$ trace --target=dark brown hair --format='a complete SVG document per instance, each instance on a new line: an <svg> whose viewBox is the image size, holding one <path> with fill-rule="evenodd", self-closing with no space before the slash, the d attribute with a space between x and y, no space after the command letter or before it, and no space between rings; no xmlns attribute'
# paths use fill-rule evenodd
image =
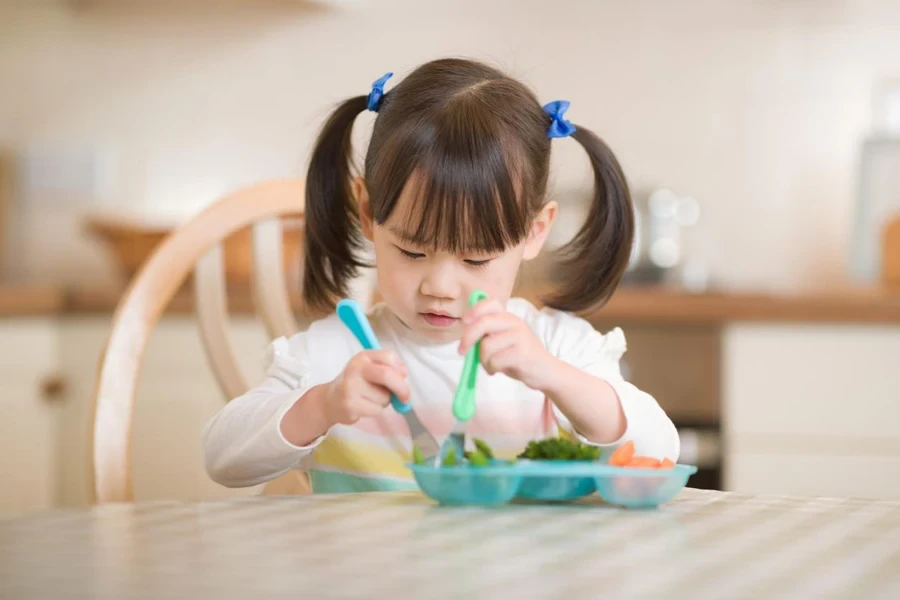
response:
<svg viewBox="0 0 900 600"><path fill-rule="evenodd" d="M551 120L527 86L484 64L463 59L441 59L421 66L383 96L365 159L364 173L374 220L383 225L395 209L402 191L409 184L419 199L416 209L404 214L404 229L413 244L459 253L501 251L526 239L533 220L545 203L552 140L547 135ZM356 116L367 109L367 96L358 96L342 102L327 120L315 144L306 180L306 247L303 293L308 306L331 310L337 299L346 295L349 281L365 263L361 257L365 244L351 187L351 132ZM579 125L572 136L587 151L594 174L594 197L586 222L570 243L559 250L557 293L543 301L549 306L571 312L602 306L617 286L631 253L634 226L632 205L626 181L616 158L601 138Z"/></svg>

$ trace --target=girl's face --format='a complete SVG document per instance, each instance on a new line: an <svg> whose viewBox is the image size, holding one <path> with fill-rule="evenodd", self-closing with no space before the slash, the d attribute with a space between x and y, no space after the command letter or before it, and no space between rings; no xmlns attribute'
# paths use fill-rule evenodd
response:
<svg viewBox="0 0 900 600"><path fill-rule="evenodd" d="M548 203L533 221L530 234L524 241L499 253L459 255L416 246L409 242L413 232L403 231L399 216L411 200L404 191L395 210L383 225L373 221L364 182L360 178L354 182L354 189L359 202L363 233L374 245L378 289L385 303L406 326L429 341L438 343L459 340L463 330L461 318L468 307L468 297L473 290L483 290L489 297L505 303L511 295L521 263L537 256L545 241L556 214L556 203Z"/></svg>

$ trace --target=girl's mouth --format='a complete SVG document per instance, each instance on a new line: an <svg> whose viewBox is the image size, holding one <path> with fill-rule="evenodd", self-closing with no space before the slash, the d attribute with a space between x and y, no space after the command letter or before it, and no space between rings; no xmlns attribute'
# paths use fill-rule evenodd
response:
<svg viewBox="0 0 900 600"><path fill-rule="evenodd" d="M458 320L457 318L446 315L426 312L420 314L424 321L433 327L444 328L449 327L455 324Z"/></svg>

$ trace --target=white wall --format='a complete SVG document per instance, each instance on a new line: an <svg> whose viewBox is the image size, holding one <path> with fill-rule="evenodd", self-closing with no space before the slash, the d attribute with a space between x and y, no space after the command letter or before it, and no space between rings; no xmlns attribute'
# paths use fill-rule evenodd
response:
<svg viewBox="0 0 900 600"><path fill-rule="evenodd" d="M42 10L0 9L0 142L21 149L26 143L95 144L114 153L116 168L109 195L91 202L161 214L189 214L229 188L263 178L302 173L312 137L332 102L367 91L371 81L389 69L401 74L430 57L466 55L494 61L534 86L541 100L571 99L571 119L594 129L612 144L635 185L665 185L701 201L705 222L702 242L717 276L734 285L771 287L829 283L843 278L852 219L858 144L869 128L873 90L883 76L900 74L900 3L889 0L711 2L698 0L613 2L346 0L314 8L292 5L268 9L119 11L109 8L76 11L46 1ZM98 251L58 249L75 237L72 211L36 204L22 223L34 269L65 278L74 263L101 264ZM555 141L558 190L586 183L587 167L574 143Z"/></svg>

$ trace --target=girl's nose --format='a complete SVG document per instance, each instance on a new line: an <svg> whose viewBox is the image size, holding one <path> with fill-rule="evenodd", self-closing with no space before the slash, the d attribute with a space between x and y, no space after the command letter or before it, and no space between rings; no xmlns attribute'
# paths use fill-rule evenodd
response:
<svg viewBox="0 0 900 600"><path fill-rule="evenodd" d="M446 300L456 300L459 296L461 288L460 282L456 274L455 264L454 266L451 261L444 261L436 262L427 272L421 283L420 290L423 295Z"/></svg>

